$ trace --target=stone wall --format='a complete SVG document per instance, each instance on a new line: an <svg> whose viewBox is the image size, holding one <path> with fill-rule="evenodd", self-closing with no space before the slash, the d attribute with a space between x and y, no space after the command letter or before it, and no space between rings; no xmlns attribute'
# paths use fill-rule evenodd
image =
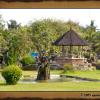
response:
<svg viewBox="0 0 100 100"><path fill-rule="evenodd" d="M57 63L62 65L67 63L70 64L80 65L84 65L86 62L86 58L70 58L62 57L58 57L55 59Z"/></svg>
<svg viewBox="0 0 100 100"><path fill-rule="evenodd" d="M88 63L86 58L73 58L61 57L57 57L55 60L57 64L59 64L63 67L64 64L72 64L75 71L76 70L95 70L97 68L93 67L90 63Z"/></svg>

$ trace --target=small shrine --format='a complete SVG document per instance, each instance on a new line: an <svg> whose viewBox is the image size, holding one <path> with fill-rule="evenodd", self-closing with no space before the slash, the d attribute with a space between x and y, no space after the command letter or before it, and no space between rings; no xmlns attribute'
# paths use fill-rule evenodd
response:
<svg viewBox="0 0 100 100"><path fill-rule="evenodd" d="M70 30L66 32L53 43L53 45L58 46L61 48L61 54L55 58L56 63L61 65L62 66L65 64L72 64L74 68L75 67L79 67L75 69L81 69L83 68L83 70L85 65L86 67L87 60L88 59L84 57L84 52L85 52L83 48L84 45L84 47L88 46L88 43L79 36L80 35L73 30L71 28ZM77 50L77 54L75 54L75 50ZM80 68L81 66L82 68Z"/></svg>

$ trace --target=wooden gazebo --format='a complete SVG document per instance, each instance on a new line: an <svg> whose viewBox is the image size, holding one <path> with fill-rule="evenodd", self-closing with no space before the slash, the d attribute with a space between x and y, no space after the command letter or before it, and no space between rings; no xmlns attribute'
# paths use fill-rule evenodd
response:
<svg viewBox="0 0 100 100"><path fill-rule="evenodd" d="M70 29L70 30L66 32L53 43L53 45L60 46L62 47L62 55L61 56L56 58L56 62L60 64L70 63L73 64L84 64L85 58L79 57L75 57L77 58L73 57L73 50L74 46L78 46L80 48L81 46L82 49L80 50L83 50L83 46L87 46L89 44L79 36L74 30ZM67 56L66 55L64 51L65 51L65 46L69 47L69 52Z"/></svg>

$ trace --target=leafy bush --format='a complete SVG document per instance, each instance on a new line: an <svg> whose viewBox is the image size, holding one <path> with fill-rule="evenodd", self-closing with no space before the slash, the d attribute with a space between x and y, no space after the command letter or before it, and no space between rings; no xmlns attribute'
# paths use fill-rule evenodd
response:
<svg viewBox="0 0 100 100"><path fill-rule="evenodd" d="M7 66L7 67L3 69L2 74L2 75L6 81L6 83L12 85L17 84L18 81L22 75L22 71L18 66L14 65L11 65Z"/></svg>
<svg viewBox="0 0 100 100"><path fill-rule="evenodd" d="M70 64L64 64L64 71L73 71L73 66Z"/></svg>
<svg viewBox="0 0 100 100"><path fill-rule="evenodd" d="M34 64L35 62L35 58L33 58L33 57L28 55L28 56L23 57L23 60L22 58L21 62L23 65Z"/></svg>

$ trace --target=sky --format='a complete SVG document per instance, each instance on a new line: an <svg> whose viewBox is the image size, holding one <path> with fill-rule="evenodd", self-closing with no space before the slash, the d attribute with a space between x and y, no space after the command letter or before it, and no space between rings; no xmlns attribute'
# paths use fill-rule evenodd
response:
<svg viewBox="0 0 100 100"><path fill-rule="evenodd" d="M17 22L23 24L21 25L25 25L31 22L32 21L34 22L35 20L44 19L51 18L57 20L61 20L66 21L71 20L75 22L78 22L80 25L85 26L89 25L92 19L93 21L94 19L95 27L96 25L99 30L100 28L100 9L0 9L0 15L2 15L2 17L6 22L12 19L16 20Z"/></svg>

